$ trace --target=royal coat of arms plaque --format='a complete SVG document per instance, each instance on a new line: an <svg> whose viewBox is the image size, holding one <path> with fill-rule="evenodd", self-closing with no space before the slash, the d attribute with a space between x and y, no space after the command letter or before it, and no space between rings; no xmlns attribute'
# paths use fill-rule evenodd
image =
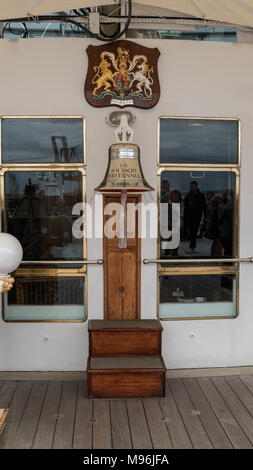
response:
<svg viewBox="0 0 253 470"><path fill-rule="evenodd" d="M157 48L149 48L127 40L121 40L98 46L89 45L86 49L89 61L88 69L84 89L86 98L90 105L97 107L116 106L122 107L131 106L148 109L154 107L158 102L160 95L160 88L157 68L157 64L160 53Z"/></svg>

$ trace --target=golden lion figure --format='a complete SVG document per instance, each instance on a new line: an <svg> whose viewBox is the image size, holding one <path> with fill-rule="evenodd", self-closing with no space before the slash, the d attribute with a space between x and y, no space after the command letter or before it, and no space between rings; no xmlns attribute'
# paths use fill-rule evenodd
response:
<svg viewBox="0 0 253 470"><path fill-rule="evenodd" d="M115 82L113 76L114 78L115 73L112 73L112 72L109 67L110 67L110 63L104 58L103 57L99 65L100 66L96 66L93 68L96 73L92 80L92 84L96 84L96 85L93 91L93 95L95 95L97 90L103 87L105 91L109 91L112 85L115 86Z"/></svg>

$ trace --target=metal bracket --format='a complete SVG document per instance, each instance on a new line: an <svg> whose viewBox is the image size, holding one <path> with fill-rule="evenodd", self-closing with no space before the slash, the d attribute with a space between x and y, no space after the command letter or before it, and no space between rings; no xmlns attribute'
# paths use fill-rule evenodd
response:
<svg viewBox="0 0 253 470"><path fill-rule="evenodd" d="M127 119L127 122L129 126L133 125L136 119L136 116L134 115L129 111L125 111L121 110L123 111L114 111L107 115L105 119L107 124L113 127L118 127L121 123L121 117L122 115L126 115Z"/></svg>
<svg viewBox="0 0 253 470"><path fill-rule="evenodd" d="M131 112L127 111L113 111L110 115L106 117L106 122L113 127L117 127L114 132L114 137L115 135L116 142L123 143L130 143L133 141L134 131L130 125L134 123L135 119Z"/></svg>
<svg viewBox="0 0 253 470"><path fill-rule="evenodd" d="M92 12L90 13L89 14L89 28L91 32L95 34L99 34L100 32L100 14L97 12Z"/></svg>

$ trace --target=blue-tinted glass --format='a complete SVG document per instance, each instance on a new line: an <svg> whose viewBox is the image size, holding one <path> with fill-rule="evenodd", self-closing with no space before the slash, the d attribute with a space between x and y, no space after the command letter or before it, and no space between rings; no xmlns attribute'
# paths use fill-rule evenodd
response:
<svg viewBox="0 0 253 470"><path fill-rule="evenodd" d="M160 118L160 153L159 158L160 163L199 164L238 164L238 120L232 120L186 119Z"/></svg>
<svg viewBox="0 0 253 470"><path fill-rule="evenodd" d="M4 118L2 121L2 163L9 163L13 164L26 163L42 164L47 163L82 163L84 160L83 137L83 119L79 118Z"/></svg>

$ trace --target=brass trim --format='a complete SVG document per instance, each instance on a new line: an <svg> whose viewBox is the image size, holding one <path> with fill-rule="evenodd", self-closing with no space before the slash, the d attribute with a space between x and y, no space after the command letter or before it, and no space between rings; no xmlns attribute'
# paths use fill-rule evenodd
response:
<svg viewBox="0 0 253 470"><path fill-rule="evenodd" d="M86 186L86 171L82 170L82 184L83 198L83 202L85 205L87 201ZM87 257L87 240L86 236L83 236L83 257L85 261ZM86 224L85 215L85 213L83 213L82 218L83 222L83 226L87 225Z"/></svg>
<svg viewBox="0 0 253 470"><path fill-rule="evenodd" d="M2 167L0 167L0 176L5 176L3 175L7 172L33 172L44 171L42 172L49 171L62 171L62 172L67 170L70 171L80 172L81 173L83 177L87 176L87 172L86 168L82 167L77 167L70 164L67 167L66 164L62 165L49 164L37 165L36 168L34 167L31 168L31 165L27 166L23 166L19 165L17 166L16 164L12 166L8 165L2 165Z"/></svg>
<svg viewBox="0 0 253 470"><path fill-rule="evenodd" d="M16 165L24 167L31 167L38 168L41 164L32 164L28 163L22 164L16 163L12 164L8 164L2 163L2 120L5 119L82 119L83 123L83 162L75 163L70 165L75 167L86 166L87 164L86 138L86 118L82 115L16 115L18 116L12 115L2 115L0 118L0 165L11 167ZM69 164L58 164L59 166L64 167L68 167Z"/></svg>
<svg viewBox="0 0 253 470"><path fill-rule="evenodd" d="M231 172L235 173L235 176L240 176L240 169L231 165L225 166L218 165L214 165L211 167L206 165L204 166L202 165L197 168L198 169L194 168L194 171L205 172L213 172L214 170L218 172ZM181 172L188 172L192 169L193 165L178 165L180 164L174 165L160 165L157 171L157 176L160 176L162 172L166 171L167 172L171 171L176 172L174 171Z"/></svg>
<svg viewBox="0 0 253 470"><path fill-rule="evenodd" d="M80 277L84 276L87 272L87 269L85 265L84 269L82 268L78 269L78 268L69 269L71 268L33 268L18 268L15 272L15 277L17 276L21 277L24 276L29 276L33 277L37 276L54 277Z"/></svg>
<svg viewBox="0 0 253 470"><path fill-rule="evenodd" d="M234 264L234 266L180 266L163 269L158 267L157 270L158 274L169 275L173 274L174 275L184 274L185 275L203 274L207 273L214 274L233 274L239 272L239 269L238 264Z"/></svg>
<svg viewBox="0 0 253 470"><path fill-rule="evenodd" d="M10 277L0 277L0 281L2 281L1 293L3 294L4 293L12 289L13 285L15 281L14 277L8 276Z"/></svg>
<svg viewBox="0 0 253 470"><path fill-rule="evenodd" d="M221 117L185 116L174 116L162 115L158 118L157 137L157 166L169 166L173 167L178 165L178 163L160 163L160 123L161 119L167 119L190 120L205 120L228 121L238 121L238 164L231 164L206 164L206 166L211 167L215 167L218 165L224 167L222 168L229 167L240 167L241 163L241 121L239 118ZM201 164L192 164L183 164L189 167L198 168L202 166Z"/></svg>

